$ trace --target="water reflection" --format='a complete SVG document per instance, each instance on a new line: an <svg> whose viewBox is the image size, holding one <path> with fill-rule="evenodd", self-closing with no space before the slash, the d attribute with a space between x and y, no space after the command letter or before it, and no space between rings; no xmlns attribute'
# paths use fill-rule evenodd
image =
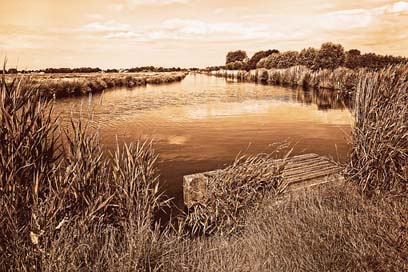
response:
<svg viewBox="0 0 408 272"><path fill-rule="evenodd" d="M181 184L183 175L222 167L232 161L239 152L256 153L267 151L271 143L288 139L297 144L294 153L312 152L344 160L349 149L344 136L349 132L352 118L348 108L350 104L348 100L330 91L315 91L245 83L229 82L224 79L202 75L189 75L182 82L165 85L150 85L133 89L120 89L107 91L102 95L97 95L92 98L76 98L60 100L56 102L56 112L61 115L64 122L68 120L72 108L74 116L79 114L79 106L91 104L100 128L101 142L108 148L114 147L117 139L121 142L134 141L141 138L154 138L155 147L160 156L159 165L163 184L168 193L181 201Z"/></svg>
<svg viewBox="0 0 408 272"><path fill-rule="evenodd" d="M313 104L317 105L318 110L341 109L347 109L351 108L351 97L344 95L334 91L325 89L315 90L316 89L310 90L305 90L298 87L294 93L293 92L294 97L293 99L301 103L309 105Z"/></svg>

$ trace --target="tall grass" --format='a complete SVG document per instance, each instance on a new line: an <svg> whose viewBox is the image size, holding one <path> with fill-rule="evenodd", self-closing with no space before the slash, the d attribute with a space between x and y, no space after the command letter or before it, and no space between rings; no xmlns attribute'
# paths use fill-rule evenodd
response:
<svg viewBox="0 0 408 272"><path fill-rule="evenodd" d="M99 93L109 88L120 87L130 87L144 86L147 84L160 84L180 81L185 78L188 72L168 72L166 73L139 73L123 74L119 73L106 75L102 74L59 74L48 76L50 75L32 75L31 78L30 83L35 88L41 89L42 95L50 98L55 97L59 98L64 97L85 95L91 93ZM27 84L26 86L30 88Z"/></svg>
<svg viewBox="0 0 408 272"><path fill-rule="evenodd" d="M166 271L406 271L408 267L408 233L407 229L408 221L408 202L406 197L389 198L380 196L370 199L360 195L352 186L334 184L329 186L306 191L277 203L274 196L268 196L255 208L247 210L242 214L243 220L242 230L238 234L228 235L216 234L210 237L203 237L193 240L181 240L173 246L173 250L161 260Z"/></svg>
<svg viewBox="0 0 408 272"><path fill-rule="evenodd" d="M408 66L398 66L385 69L379 72L370 72L363 75L358 83L355 99L355 124L353 131L351 144L352 148L350 163L348 169L349 177L358 183L362 190L370 193L388 191L399 193L408 191Z"/></svg>
<svg viewBox="0 0 408 272"><path fill-rule="evenodd" d="M220 70L211 72L212 74L217 76L236 79L240 81L247 81L275 85L282 85L299 86L316 89L328 89L335 90L346 93L351 93L355 91L360 73L364 73L364 70L353 70L341 67L333 70L323 69L314 71L304 66L295 66L285 69L268 69L262 68L251 71L246 71L242 70L236 71Z"/></svg>
<svg viewBox="0 0 408 272"><path fill-rule="evenodd" d="M162 204L158 190L158 180L155 166L156 156L149 142L120 146L112 155L105 154L99 142L97 133L89 128L84 120L72 120L71 129L64 131L52 117L52 101L47 101L40 90L28 82L16 80L8 84L3 76L0 91L0 194L0 270L12 270L25 271L38 270L43 271L78 270L82 269L103 270L117 268L117 261L121 260L128 269L146 269L155 268L155 255L162 251L159 231L154 227L153 216Z"/></svg>
<svg viewBox="0 0 408 272"><path fill-rule="evenodd" d="M194 234L212 234L216 232L229 234L239 229L242 223L242 211L252 206L263 197L265 193L276 195L280 194L285 188L281 172L285 164L285 160L280 164L274 163L275 157L286 145L282 144L276 148L276 151L269 154L262 154L255 156L239 156L232 165L223 170L208 177L207 184L205 201L199 203L195 203L189 210L184 221L185 226Z"/></svg>

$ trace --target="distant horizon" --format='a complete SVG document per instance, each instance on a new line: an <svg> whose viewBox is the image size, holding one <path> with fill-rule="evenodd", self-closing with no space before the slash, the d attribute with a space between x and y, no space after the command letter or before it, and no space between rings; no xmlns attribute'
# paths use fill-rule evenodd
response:
<svg viewBox="0 0 408 272"><path fill-rule="evenodd" d="M350 0L340 1L311 0L307 1L293 0L282 2L255 0L251 2L226 0L227 1L169 0L95 0L71 1L30 0L10 1L1 0L3 13L0 19L0 57L8 56L8 67L18 67L22 70L36 70L48 68L59 68L98 67L102 69L124 69L143 66L196 68L224 65L226 52L240 49L246 51L249 56L260 50L277 49L281 51L294 50L299 51L304 48L311 47L319 48L322 43L329 41L342 44L346 50L357 49L364 53L372 52L378 54L408 57L408 1L395 1L375 0L354 2Z"/></svg>

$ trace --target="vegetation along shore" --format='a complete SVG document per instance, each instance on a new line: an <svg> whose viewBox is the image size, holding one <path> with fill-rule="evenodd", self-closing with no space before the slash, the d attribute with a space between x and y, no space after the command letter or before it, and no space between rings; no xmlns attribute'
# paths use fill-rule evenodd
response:
<svg viewBox="0 0 408 272"><path fill-rule="evenodd" d="M216 76L229 78L243 81L256 82L266 84L301 86L308 88L321 88L334 90L346 93L355 92L358 83L358 79L364 74L370 71L377 71L390 65L407 64L408 59L404 57L398 57L387 55L379 55L372 53L368 53L362 54L359 50L355 49L345 51L342 45L328 42L321 45L321 49L309 48L304 49L299 52L295 51L280 52L276 49L256 52L251 58L248 58L247 53L241 50L229 52L226 57L226 66L221 66L207 67L203 72Z"/></svg>
<svg viewBox="0 0 408 272"><path fill-rule="evenodd" d="M321 188L277 204L281 183L280 168L266 174L263 167L274 154L240 158L221 176L215 177L222 186L213 190L214 197L224 200L210 199L207 206L194 207L193 212L179 218L177 225L170 225L160 229L153 215L169 202L158 192L157 157L150 142L139 142L116 147L116 151L108 154L99 143L98 133L87 126L86 119L72 120L71 128L65 131L51 115L53 103L46 101L48 90L44 91L44 84L34 84L17 78L11 83L3 77L0 88L0 223L0 270L21 270L64 271L69 270L152 271L260 271L301 269L306 271L381 270L385 267L394 271L407 271L408 247L408 215L408 182L408 71L407 66L401 65L358 74L354 97L355 122L350 139L351 150L350 159L345 168L346 182Z"/></svg>
<svg viewBox="0 0 408 272"><path fill-rule="evenodd" d="M177 72L137 72L115 73L68 73L62 74L58 73L40 74L36 73L29 76L22 76L26 79L30 77L29 81L22 87L26 87L29 85L34 85L29 87L40 89L44 96L51 98L55 97L60 98L72 96L88 95L90 93L99 93L109 88L122 87L126 87L130 88L139 86L143 86L147 84L160 84L181 81L189 73L185 71L179 71ZM16 76L10 75L6 75L6 79L9 83Z"/></svg>

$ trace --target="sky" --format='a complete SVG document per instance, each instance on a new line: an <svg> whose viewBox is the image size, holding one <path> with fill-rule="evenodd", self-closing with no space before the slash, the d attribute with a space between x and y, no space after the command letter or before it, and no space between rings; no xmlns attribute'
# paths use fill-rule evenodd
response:
<svg viewBox="0 0 408 272"><path fill-rule="evenodd" d="M239 49L245 50L250 57L256 51L269 49L290 50L300 50L306 47L319 47L323 42L330 41L340 43L347 49L357 48L364 52L408 56L408 1L361 0L334 0L330 1L318 0L250 0L103 0L0 0L0 57L7 57L8 65L22 69L37 69L49 67L78 67L125 68L148 65L171 67L203 67L224 64L226 52Z"/></svg>

